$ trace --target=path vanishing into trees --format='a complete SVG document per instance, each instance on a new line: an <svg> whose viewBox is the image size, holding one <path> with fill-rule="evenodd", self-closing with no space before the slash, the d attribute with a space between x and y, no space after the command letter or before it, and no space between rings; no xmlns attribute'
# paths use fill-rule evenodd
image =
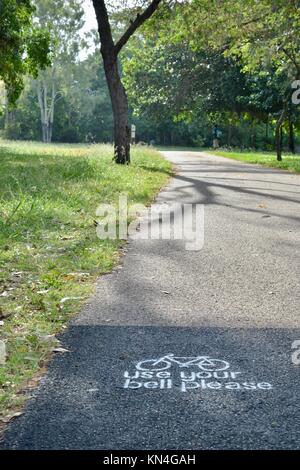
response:
<svg viewBox="0 0 300 470"><path fill-rule="evenodd" d="M205 234L204 247L198 251L187 251L182 240L131 240L120 269L99 279L95 295L62 337L62 345L71 352L55 357L35 396L29 403L26 413L9 426L1 448L37 449L299 449L300 437L300 367L292 362L292 343L300 339L299 294L300 265L299 258L300 198L300 175L242 163L202 153L186 152L163 152L176 165L177 174L158 197L158 202L204 203Z"/></svg>

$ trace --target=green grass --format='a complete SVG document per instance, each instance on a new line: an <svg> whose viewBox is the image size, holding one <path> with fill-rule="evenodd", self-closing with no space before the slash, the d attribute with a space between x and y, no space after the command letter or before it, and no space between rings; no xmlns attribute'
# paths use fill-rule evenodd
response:
<svg viewBox="0 0 300 470"><path fill-rule="evenodd" d="M104 145L46 145L37 143L0 141L0 246L0 295L1 339L5 341L8 354L6 364L0 367L0 415L5 416L21 404L25 398L24 388L48 359L50 352L56 343L53 336L65 328L71 316L78 312L83 302L92 292L96 277L112 270L118 260L121 240L99 240L94 224L96 209L100 203L117 203L119 193L127 192L129 203L149 203L161 186L166 183L171 173L171 165L152 149L137 147L132 150L132 166L122 166L112 163L112 147Z"/></svg>
<svg viewBox="0 0 300 470"><path fill-rule="evenodd" d="M295 173L300 173L300 155L283 155L283 159L280 163L276 159L276 155L273 153L268 153L250 152L252 153L244 152L235 152L219 150L220 151L211 151L210 153L232 159L246 162L252 164L260 164L264 166L281 169L288 170Z"/></svg>

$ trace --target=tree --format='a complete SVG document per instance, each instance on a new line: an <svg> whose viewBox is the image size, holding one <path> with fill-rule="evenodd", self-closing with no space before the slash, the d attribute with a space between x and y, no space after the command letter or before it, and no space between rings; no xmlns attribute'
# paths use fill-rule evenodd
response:
<svg viewBox="0 0 300 470"><path fill-rule="evenodd" d="M189 123L204 122L205 118L212 124L218 124L227 134L227 146L231 145L234 127L238 126L242 127L242 122L249 127L250 135L250 146L256 147L257 143L256 134L256 127L262 123L267 123L270 117L277 117L281 110L281 88L286 79L283 72L279 76L274 70L265 68L259 72L243 71L243 63L236 57L225 57L222 51L207 46L200 50L193 51L189 45L183 42L173 44L157 38L151 40L144 36L139 35L131 44L129 48L129 54L122 58L126 89L127 87L130 102L137 116L149 116L154 122L160 122L164 119L171 118Z"/></svg>
<svg viewBox="0 0 300 470"><path fill-rule="evenodd" d="M278 161L282 159L281 140L281 133L282 127L288 115L288 111L292 93L291 83L300 78L300 63L299 59L300 47L300 6L299 1L291 0L226 0L222 1L200 0L193 0L186 5L182 5L176 19L173 23L173 35L178 41L187 38L194 49L201 48L206 45L213 47L224 47L224 54L237 56L242 59L246 70L258 71L265 66L274 69L275 73L282 74L286 79L282 85L281 98L281 111L277 117L275 136Z"/></svg>
<svg viewBox="0 0 300 470"><path fill-rule="evenodd" d="M30 0L0 0L0 77L5 83L8 101L10 105L15 104L23 88L23 76L28 73L37 76L39 68L43 68L50 64L49 53L49 36L48 32L33 25L33 16L35 9Z"/></svg>
<svg viewBox="0 0 300 470"><path fill-rule="evenodd" d="M80 62L72 63L66 63L63 68L64 74L58 73L56 85L61 97L55 104L55 118L53 122L52 141L61 142L111 142L113 133L113 119L110 100L103 67L99 60L99 54L96 52ZM27 140L40 140L41 132L41 122L40 109L37 97L37 82L26 76L24 89L10 118L9 122L6 123L4 135L8 138ZM3 117L0 121L0 128L5 126ZM0 89L0 106L1 104L1 87Z"/></svg>
<svg viewBox="0 0 300 470"><path fill-rule="evenodd" d="M130 163L130 132L128 110L128 101L125 89L122 82L120 74L118 59L119 54L130 38L140 26L144 23L154 14L162 0L152 0L146 8L143 1L138 9L134 9L136 15L120 38L115 42L113 38L112 30L107 6L105 0L93 0L93 3L96 15L101 45L101 53L107 82L111 100L114 118L114 159L117 164L126 164Z"/></svg>
<svg viewBox="0 0 300 470"><path fill-rule="evenodd" d="M79 45L81 40L79 32L83 25L83 17L82 0L35 0L36 4L36 22L50 33L52 46L52 65L41 73L36 83L38 101L40 110L40 115L42 131L42 137L44 142L51 142L53 129L55 106L63 98L63 93L60 85L66 75L66 71L76 59L79 51Z"/></svg>

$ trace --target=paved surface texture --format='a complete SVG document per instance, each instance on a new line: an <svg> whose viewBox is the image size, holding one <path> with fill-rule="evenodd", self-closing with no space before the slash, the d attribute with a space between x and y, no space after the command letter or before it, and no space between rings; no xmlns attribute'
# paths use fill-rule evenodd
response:
<svg viewBox="0 0 300 470"><path fill-rule="evenodd" d="M95 296L62 337L62 343L70 352L55 358L35 397L29 402L26 413L8 428L2 448L24 449L300 449L300 366L292 363L292 342L300 340L299 293L300 265L299 261L300 189L300 176L200 153L165 152L165 156L177 166L178 174L158 197L159 202L201 203L205 209L205 242L201 251L186 251L184 242L175 240L131 241L120 269L99 279Z"/></svg>

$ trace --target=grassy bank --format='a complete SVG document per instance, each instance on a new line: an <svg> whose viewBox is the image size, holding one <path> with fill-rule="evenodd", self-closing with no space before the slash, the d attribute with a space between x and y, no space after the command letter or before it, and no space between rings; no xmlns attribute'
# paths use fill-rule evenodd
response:
<svg viewBox="0 0 300 470"><path fill-rule="evenodd" d="M250 153L244 152L232 152L220 150L221 151L211 151L210 153L228 158L253 164L260 164L264 166L281 169L288 170L295 173L300 173L300 155L283 155L283 159L280 163L276 159L276 155L273 153L264 153L254 152Z"/></svg>
<svg viewBox="0 0 300 470"><path fill-rule="evenodd" d="M49 357L50 352L58 348L54 335L65 328L71 316L77 312L84 301L92 292L95 279L98 275L111 271L118 259L121 240L101 240L97 237L95 227L96 209L100 203L117 203L119 192L127 192L129 202L148 204L162 185L166 183L171 172L171 166L155 150L135 147L132 152L132 166L119 166L111 163L112 147L103 145L46 145L34 143L0 141L0 159L1 163L0 184L0 334L8 353L6 363L0 366L0 415L5 416L14 411L25 399L24 388Z"/></svg>

